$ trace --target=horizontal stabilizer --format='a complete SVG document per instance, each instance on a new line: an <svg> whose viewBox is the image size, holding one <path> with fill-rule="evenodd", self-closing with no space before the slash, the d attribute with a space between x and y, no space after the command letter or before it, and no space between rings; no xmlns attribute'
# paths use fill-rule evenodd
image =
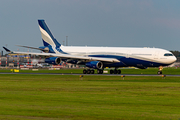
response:
<svg viewBox="0 0 180 120"><path fill-rule="evenodd" d="M3 46L3 47L7 52L11 52L9 49Z"/></svg>
<svg viewBox="0 0 180 120"><path fill-rule="evenodd" d="M43 51L44 49L32 47L26 46L16 45L16 46L28 48L32 49L41 50Z"/></svg>

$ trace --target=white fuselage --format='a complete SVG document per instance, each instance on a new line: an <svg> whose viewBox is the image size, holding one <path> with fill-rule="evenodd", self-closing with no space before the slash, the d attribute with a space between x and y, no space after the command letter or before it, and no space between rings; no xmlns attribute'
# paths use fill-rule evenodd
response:
<svg viewBox="0 0 180 120"><path fill-rule="evenodd" d="M117 56L128 58L132 58L145 61L160 63L165 64L171 64L176 61L176 57L169 51L163 49L157 48L142 48L124 47L90 47L70 46L62 46L60 47L63 52L73 55L82 56L97 55L106 57L107 56L111 56L111 58L118 58Z"/></svg>

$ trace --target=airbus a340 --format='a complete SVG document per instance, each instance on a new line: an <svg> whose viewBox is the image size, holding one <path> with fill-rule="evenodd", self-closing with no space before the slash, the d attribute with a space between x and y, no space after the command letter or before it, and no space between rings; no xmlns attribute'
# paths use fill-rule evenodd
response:
<svg viewBox="0 0 180 120"><path fill-rule="evenodd" d="M35 55L46 56L45 62L53 64L59 64L63 61L69 63L80 65L84 65L89 68L88 69L84 69L83 72L85 74L94 74L94 69L97 69L97 74L102 74L105 67L109 67L114 69L109 70L111 74L121 74L121 70L117 68L124 67L136 67L141 69L145 69L148 67L153 67L166 66L171 64L176 61L176 58L170 51L158 48L147 48L125 47L103 47L71 46L64 46L59 43L54 37L46 24L44 20L38 20L38 22L40 30L42 36L42 40L44 45L38 48L26 46L20 46L33 49L37 49L43 51L44 53L22 52L15 51L11 51L7 48L3 47L6 51L15 53L19 53ZM162 71L158 71L158 74L162 74Z"/></svg>

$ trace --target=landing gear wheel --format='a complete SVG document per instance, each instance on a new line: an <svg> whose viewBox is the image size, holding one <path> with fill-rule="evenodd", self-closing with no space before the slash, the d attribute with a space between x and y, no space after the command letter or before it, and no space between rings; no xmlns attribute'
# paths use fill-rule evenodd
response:
<svg viewBox="0 0 180 120"><path fill-rule="evenodd" d="M91 69L90 74L94 74L94 70L92 70Z"/></svg>
<svg viewBox="0 0 180 120"><path fill-rule="evenodd" d="M121 70L117 70L117 73L120 74L121 74Z"/></svg>
<svg viewBox="0 0 180 120"><path fill-rule="evenodd" d="M100 70L97 70L97 74L100 74Z"/></svg>
<svg viewBox="0 0 180 120"><path fill-rule="evenodd" d="M103 70L101 70L101 74L103 74Z"/></svg>
<svg viewBox="0 0 180 120"><path fill-rule="evenodd" d="M112 70L110 70L110 74L113 74L115 72Z"/></svg>
<svg viewBox="0 0 180 120"><path fill-rule="evenodd" d="M157 74L160 75L162 74L162 71L158 71Z"/></svg>
<svg viewBox="0 0 180 120"><path fill-rule="evenodd" d="M98 75L99 74L103 74L103 70L97 70Z"/></svg>
<svg viewBox="0 0 180 120"><path fill-rule="evenodd" d="M118 72L115 68L114 70L114 74L117 74Z"/></svg>
<svg viewBox="0 0 180 120"><path fill-rule="evenodd" d="M90 74L91 73L90 69L87 69L87 74Z"/></svg>
<svg viewBox="0 0 180 120"><path fill-rule="evenodd" d="M83 71L83 74L86 74L87 72L87 70L85 68Z"/></svg>

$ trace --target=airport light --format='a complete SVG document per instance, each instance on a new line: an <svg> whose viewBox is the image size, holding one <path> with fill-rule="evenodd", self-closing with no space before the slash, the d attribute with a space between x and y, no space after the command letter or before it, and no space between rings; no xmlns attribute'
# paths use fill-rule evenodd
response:
<svg viewBox="0 0 180 120"><path fill-rule="evenodd" d="M82 81L83 79L83 75L80 75L79 77Z"/></svg>
<svg viewBox="0 0 180 120"><path fill-rule="evenodd" d="M166 75L162 75L162 78L165 79Z"/></svg>
<svg viewBox="0 0 180 120"><path fill-rule="evenodd" d="M121 75L121 79L125 80L124 79L125 75Z"/></svg>

